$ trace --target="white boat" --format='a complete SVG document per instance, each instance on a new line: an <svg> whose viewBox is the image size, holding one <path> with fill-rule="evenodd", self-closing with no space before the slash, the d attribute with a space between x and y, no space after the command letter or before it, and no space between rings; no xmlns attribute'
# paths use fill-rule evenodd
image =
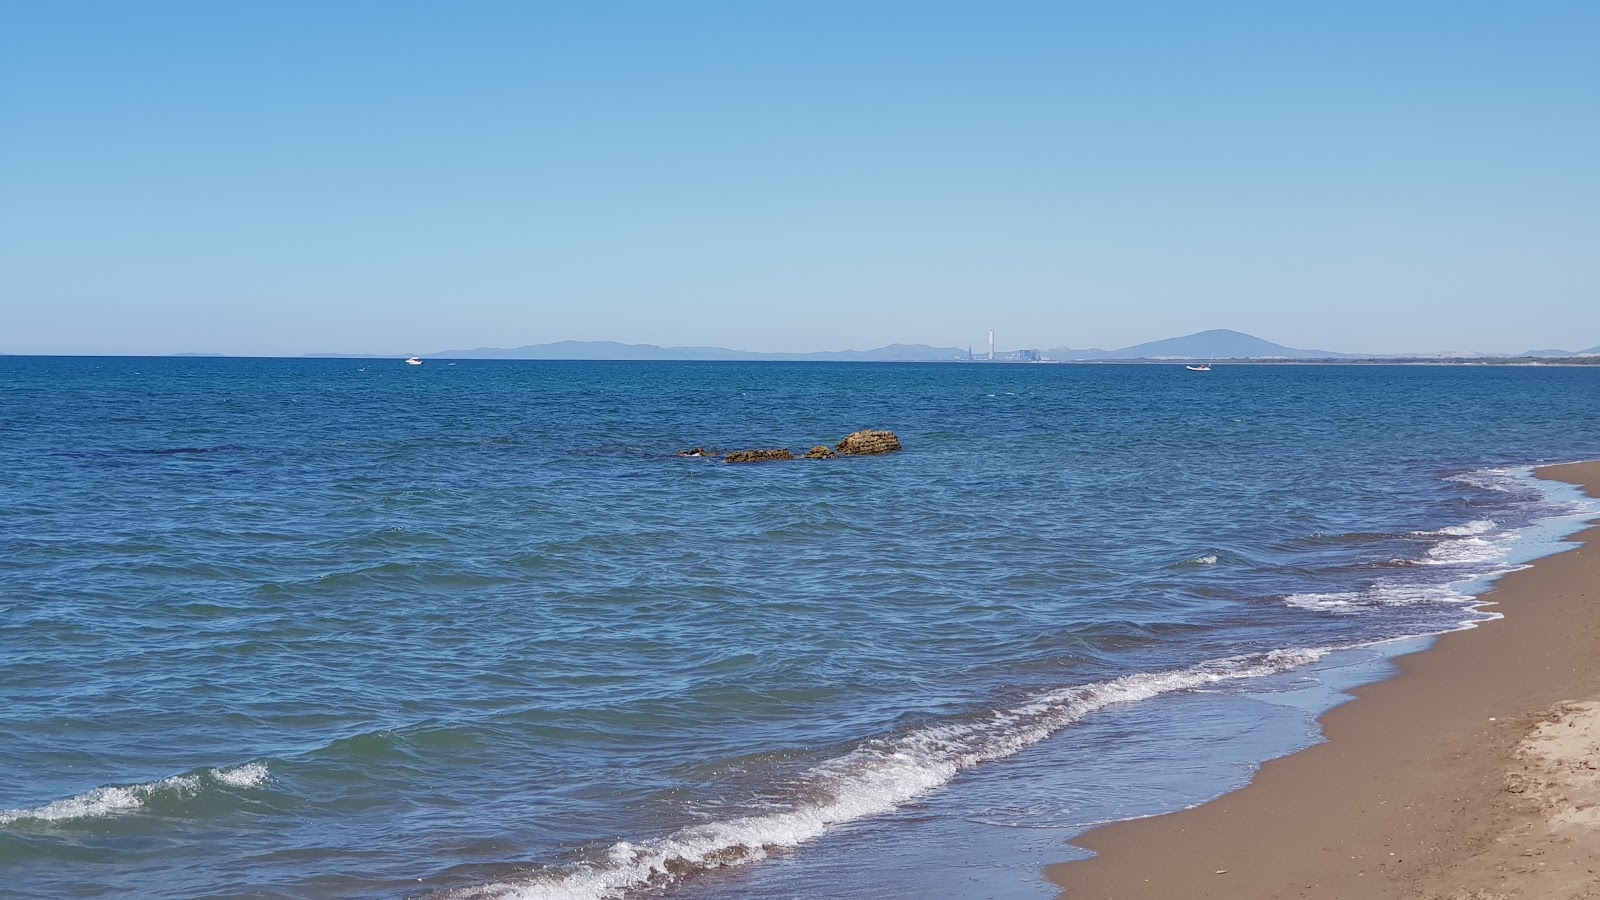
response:
<svg viewBox="0 0 1600 900"><path fill-rule="evenodd" d="M419 366L423 364L423 360L415 356L404 360L407 365Z"/></svg>
<svg viewBox="0 0 1600 900"><path fill-rule="evenodd" d="M1186 365L1186 369L1190 371L1203 372L1207 372L1211 371L1211 366L1208 364L1202 364L1200 365Z"/></svg>

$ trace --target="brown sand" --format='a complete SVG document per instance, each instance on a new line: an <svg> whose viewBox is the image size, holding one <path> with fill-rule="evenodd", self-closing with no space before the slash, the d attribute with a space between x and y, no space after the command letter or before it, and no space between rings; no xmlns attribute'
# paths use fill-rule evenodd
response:
<svg viewBox="0 0 1600 900"><path fill-rule="evenodd" d="M1192 810L1101 827L1073 842L1097 852L1096 858L1049 867L1048 874L1063 890L1063 900L1311 898L1473 900L1600 898L1600 526L1573 537L1584 545L1502 578L1488 596L1505 618L1441 637L1430 650L1399 658L1396 677L1354 690L1357 699L1325 714L1320 721L1328 741L1264 765L1249 786ZM1600 497L1600 462L1541 468L1539 477L1576 483Z"/></svg>

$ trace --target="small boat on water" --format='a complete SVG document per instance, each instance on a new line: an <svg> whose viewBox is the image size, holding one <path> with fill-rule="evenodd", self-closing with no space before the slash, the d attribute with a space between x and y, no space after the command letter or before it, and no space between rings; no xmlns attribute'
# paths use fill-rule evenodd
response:
<svg viewBox="0 0 1600 900"><path fill-rule="evenodd" d="M419 366L423 364L423 360L415 356L404 360L407 365Z"/></svg>
<svg viewBox="0 0 1600 900"><path fill-rule="evenodd" d="M1186 369L1190 371L1201 372L1207 372L1211 371L1211 366L1208 364L1201 364L1199 365L1186 365Z"/></svg>

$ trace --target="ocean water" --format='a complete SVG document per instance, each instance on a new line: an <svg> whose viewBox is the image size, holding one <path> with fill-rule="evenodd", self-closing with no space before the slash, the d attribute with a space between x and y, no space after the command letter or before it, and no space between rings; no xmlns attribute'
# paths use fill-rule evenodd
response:
<svg viewBox="0 0 1600 900"><path fill-rule="evenodd" d="M1314 715L1350 685L1382 676L1394 642L1492 617L1472 596L1596 511L1576 491L1534 482L1532 464L1600 457L1600 367L1219 366L1207 375L1169 366L468 362L0 357L0 878L17 896L687 898L884 896L1051 897L1037 865L1073 855L1067 839L1087 824L1191 805L1243 781L1260 761L1315 740ZM866 426L896 430L907 449L893 456L739 466L673 456L683 448L808 447Z"/></svg>

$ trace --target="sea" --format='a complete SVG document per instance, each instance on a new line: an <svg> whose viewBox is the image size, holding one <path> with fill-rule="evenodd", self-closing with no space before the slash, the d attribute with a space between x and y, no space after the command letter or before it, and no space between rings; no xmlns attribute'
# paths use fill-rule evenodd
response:
<svg viewBox="0 0 1600 900"><path fill-rule="evenodd" d="M1600 366L1217 365L1207 374L1172 365L740 363L281 359L0 357L0 884L13 897L574 898L1054 898L1042 866L1086 855L1070 839L1091 825L1192 806L1247 782L1258 764L1320 740L1315 717L1437 635L1499 616L1481 597L1496 577L1560 548L1600 508L1572 487L1533 479L1532 466L1600 457ZM867 427L896 431L905 449L883 456L738 465L677 451L817 446Z"/></svg>

